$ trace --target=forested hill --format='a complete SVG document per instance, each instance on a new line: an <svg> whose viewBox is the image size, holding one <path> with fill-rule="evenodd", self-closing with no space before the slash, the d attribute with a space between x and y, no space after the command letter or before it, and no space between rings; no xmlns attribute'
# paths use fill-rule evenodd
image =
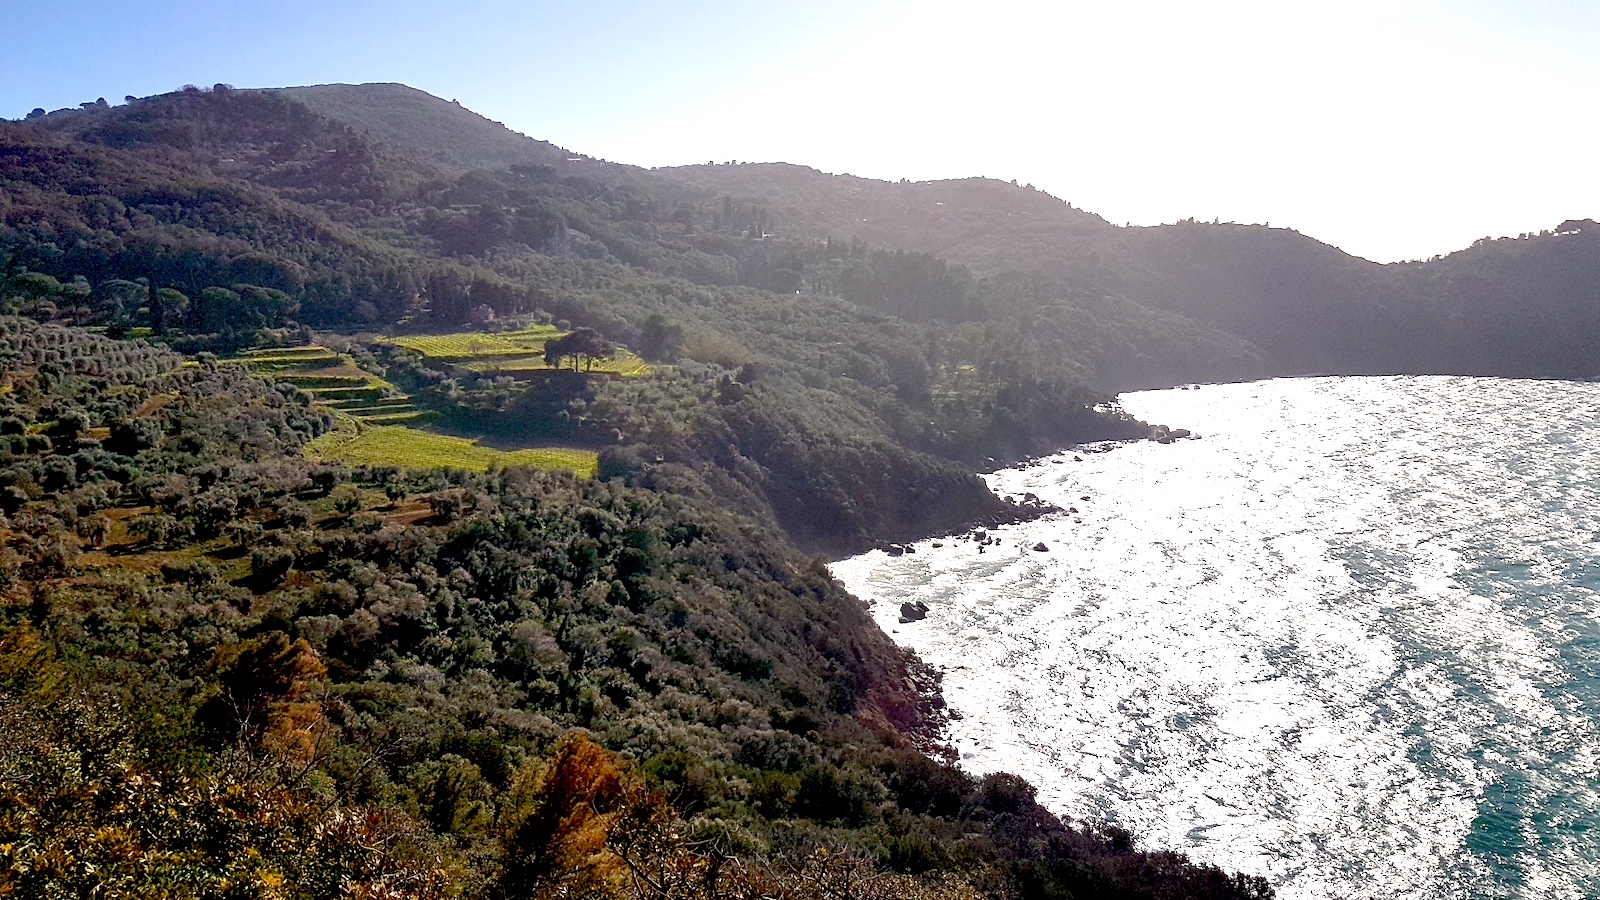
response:
<svg viewBox="0 0 1600 900"><path fill-rule="evenodd" d="M895 184L782 164L691 165L663 172L704 189L770 201L773 232L831 236L929 252L983 274L1020 270L1045 273L1157 309L1187 314L1250 341L1267 352L1274 372L1457 373L1567 377L1600 375L1600 349L1592 339L1600 327L1600 237L1594 224L1574 219L1537 234L1477 242L1470 248L1430 261L1380 265L1350 255L1288 228L1189 221L1154 227L1119 227L1036 190L984 179Z"/></svg>
<svg viewBox="0 0 1600 900"><path fill-rule="evenodd" d="M941 759L937 676L891 642L815 556L1026 513L989 493L976 468L1074 442L1147 436L1093 381L1235 375L1260 368L1255 348L1210 326L1042 276L981 277L926 254L768 235L760 206L539 145L501 166L508 132L427 153L400 140L428 130L395 125L392 145L284 94L214 86L0 122L0 896L606 898L1267 898L1268 884L1137 843L1115 825L1064 821L1039 805L1029 784L1005 773L974 778ZM420 105L442 136L488 124L443 101ZM369 439L388 451L375 460L337 452Z"/></svg>
<svg viewBox="0 0 1600 900"><path fill-rule="evenodd" d="M1386 265L1365 261L1287 228L1188 221L1156 227L1121 227L1033 188L982 178L915 183L872 180L781 163L693 165L652 172L568 153L515 133L423 92L397 85L333 86L293 89L305 103L370 133L400 153L500 168L532 159L695 204L696 210L783 241L859 241L870 247L919 251L968 268L978 278L1023 274L1051 282L1051 290L1155 317L1157 333L1196 331L1162 315L1174 312L1256 346L1264 355L1250 364L1196 365L1196 360L1216 357L1215 349L1140 348L1130 357L1091 360L1091 377L1106 387L1147 385L1201 378L1313 372L1372 373L1431 372L1586 378L1600 372L1600 352L1591 337L1600 325L1600 237L1581 220L1557 224L1540 234L1484 241L1437 260ZM1078 349L1076 357L1087 360L1098 351ZM1119 328L1122 336L1151 328Z"/></svg>
<svg viewBox="0 0 1600 900"><path fill-rule="evenodd" d="M276 91L331 119L349 124L389 149L451 169L505 169L517 164L554 165L587 159L548 143L514 132L459 105L402 84L326 85L284 88Z"/></svg>
<svg viewBox="0 0 1600 900"><path fill-rule="evenodd" d="M770 207L773 230L810 238L858 239L876 246L920 250L966 266L982 276L1014 271L1051 271L1069 275L1073 270L1057 266L1062 247L1093 247L1118 231L1103 219L1038 190L987 178L898 183L845 175L831 175L804 166L773 163L677 166L659 173L719 194L763 199Z"/></svg>

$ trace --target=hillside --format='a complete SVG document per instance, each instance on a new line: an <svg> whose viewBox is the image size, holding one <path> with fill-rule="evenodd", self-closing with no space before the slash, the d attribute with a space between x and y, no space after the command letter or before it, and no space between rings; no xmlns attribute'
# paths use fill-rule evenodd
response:
<svg viewBox="0 0 1600 900"><path fill-rule="evenodd" d="M776 163L683 166L665 169L659 173L720 195L761 199L769 205L773 231L797 239L861 240L870 245L925 251L984 275L1021 271L1051 272L1051 254L1066 246L1091 246L1116 232L1108 222L1035 189L984 178L896 183L844 175L829 175L807 167Z"/></svg>
<svg viewBox="0 0 1600 900"><path fill-rule="evenodd" d="M557 165L583 157L547 143L512 131L453 102L448 102L403 84L375 84L353 85L332 84L279 89L275 91L330 119L346 123L384 147L450 169L507 168L513 165Z"/></svg>
<svg viewBox="0 0 1600 900"><path fill-rule="evenodd" d="M1539 234L1483 242L1436 260L1385 265L1368 262L1286 228L1191 221L1152 227L1119 227L1030 188L982 179L894 184L777 163L682 167L663 171L694 186L749 202L770 204L769 228L775 235L805 239L819 235L931 253L980 273L1029 272L1059 279L1082 290L1121 297L1147 308L1189 316L1263 349L1267 369L1274 373L1439 373L1582 378L1600 374L1600 347L1592 339L1600 323L1600 229L1557 227Z"/></svg>
<svg viewBox="0 0 1600 900"><path fill-rule="evenodd" d="M548 163L695 207L697 220L799 245L819 241L922 252L967 268L979 279L1026 273L1048 295L1070 294L1096 318L1114 308L1162 320L1156 331L1182 331L1192 348L1209 327L1241 342L1227 351L1211 333L1205 359L1232 358L1228 365L1201 365L1176 347L1137 349L1137 359L1091 360L1104 341L1087 341L1071 350L1099 385L1112 389L1196 380L1310 372L1494 374L1545 377L1586 377L1600 372L1600 354L1593 341L1600 273L1593 233L1556 228L1538 235L1488 242L1428 262L1381 265L1362 260L1287 228L1192 221L1153 227L1120 227L1030 187L979 178L921 183L879 181L778 163L687 166L651 171L563 154L420 92L384 85L304 88L321 110L383 136L398 153L438 158L440 145L484 166L507 166L542 152Z"/></svg>
<svg viewBox="0 0 1600 900"><path fill-rule="evenodd" d="M1085 382L1096 372L1231 371L1255 365L1253 348L1195 321L1043 279L984 278L925 254L766 237L758 210L630 170L528 156L504 167L466 168L517 143L469 114L457 121L499 136L431 154L393 145L283 94L216 86L0 124L0 894L43 896L169 892L177 896L1004 898L1047 896L1269 898L1267 884L1146 847L1115 825L1061 821L1015 776L970 777L943 759L938 676L892 644L814 555L1039 512L996 499L974 468L1077 441L1136 438L1149 432Z"/></svg>

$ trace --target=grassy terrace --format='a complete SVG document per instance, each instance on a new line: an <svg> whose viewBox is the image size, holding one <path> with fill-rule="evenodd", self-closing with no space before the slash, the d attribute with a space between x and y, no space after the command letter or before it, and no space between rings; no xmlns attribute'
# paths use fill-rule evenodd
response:
<svg viewBox="0 0 1600 900"><path fill-rule="evenodd" d="M492 469L519 466L571 471L581 476L592 477L597 470L597 454L591 451L567 448L532 448L504 451L484 446L473 440L394 425L369 425L356 430L339 430L319 437L306 447L308 454L318 458L340 461L351 466L397 466L416 469L450 468L482 472Z"/></svg>
<svg viewBox="0 0 1600 900"><path fill-rule="evenodd" d="M461 332L432 335L414 335L378 339L384 342L409 349L426 357L477 373L526 374L555 371L543 358L545 344L568 333L547 325L534 325L515 332ZM650 374L651 367L635 354L620 348L613 358L593 360L592 367L585 363L585 373L616 375L624 377L643 377Z"/></svg>
<svg viewBox="0 0 1600 900"><path fill-rule="evenodd" d="M319 402L349 417L359 424L390 425L424 419L431 414L414 406L409 397L384 380L357 367L350 358L322 346L313 344L299 347L261 349L244 351L236 360L261 375L293 384Z"/></svg>
<svg viewBox="0 0 1600 900"><path fill-rule="evenodd" d="M522 466L569 471L592 477L597 469L597 455L592 451L569 448L530 448L505 451L484 446L473 440L411 428L422 423L434 414L416 407L410 397L382 379L357 367L351 358L319 345L243 351L236 360L258 374L292 384L338 414L342 425L307 445L307 455L353 466L393 466L415 469L457 469L482 472L495 468ZM561 333L551 327L507 335L463 334L394 339L396 343L419 350L426 346L439 353L481 353L516 365L535 341L541 354L544 340ZM649 368L632 356L638 366L618 366L633 374L645 374ZM478 339L500 339L483 343Z"/></svg>

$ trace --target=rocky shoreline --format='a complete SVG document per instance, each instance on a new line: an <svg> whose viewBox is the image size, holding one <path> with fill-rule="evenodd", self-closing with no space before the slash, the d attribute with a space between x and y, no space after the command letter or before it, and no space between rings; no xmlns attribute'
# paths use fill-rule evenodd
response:
<svg viewBox="0 0 1600 900"><path fill-rule="evenodd" d="M947 530L925 535L915 539L896 541L877 541L868 549L879 549L894 557L916 552L915 540L936 539L985 539L973 536L989 529L1028 522L1056 513L1077 513L1075 507L1066 509L1043 500L1031 493L1025 493L1019 498L1008 496L1000 499L1004 506ZM1103 453L1146 440L1162 444L1171 444L1180 440L1199 440L1202 436L1184 428L1174 429L1164 425L1152 425L1145 436L1126 440L1112 440L1087 443L1057 451L1047 455L1009 463L1004 467L1024 469L1060 463L1064 454L1071 451L1073 462L1083 462L1083 455Z"/></svg>
<svg viewBox="0 0 1600 900"><path fill-rule="evenodd" d="M959 717L947 705L942 693L943 672L921 660L914 652L907 650L906 688L917 697L917 723L908 725L902 724L898 729L927 753L944 758L953 757L954 752L947 742L949 720ZM1072 515L1079 513L1076 507L1062 507L1028 492L1019 496L996 497L1004 504L1003 508L980 516L948 531L925 536L933 549L941 549L946 541L971 541L979 544L979 552L1001 541L989 531L1004 526L1024 523L1057 513ZM1065 453L1072 452L1071 462L1082 462L1085 455L1104 453L1145 440L1167 445L1182 440L1197 440L1202 437L1187 429L1173 429L1163 425L1153 425L1145 436L1128 440L1101 441L1074 446L1048 455L1012 463L1007 467L1030 468L1063 463ZM922 601L901 603L898 621L902 625L916 623L926 618L929 609ZM872 547L895 557L917 553L915 540L879 541ZM1039 541L1030 548L1035 552L1047 553L1050 547Z"/></svg>

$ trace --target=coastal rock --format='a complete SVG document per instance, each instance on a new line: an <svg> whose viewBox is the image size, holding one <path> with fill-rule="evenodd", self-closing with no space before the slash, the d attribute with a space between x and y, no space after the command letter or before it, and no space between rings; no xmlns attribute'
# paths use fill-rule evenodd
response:
<svg viewBox="0 0 1600 900"><path fill-rule="evenodd" d="M890 544L885 548L885 552L892 557L902 556L905 551L901 545L897 544Z"/></svg>
<svg viewBox="0 0 1600 900"><path fill-rule="evenodd" d="M919 601L915 603L907 602L902 603L900 610L900 624L906 624L926 619L928 608L923 602Z"/></svg>
<svg viewBox="0 0 1600 900"><path fill-rule="evenodd" d="M1036 552L1048 552L1048 546L1042 541L1035 544L1032 549Z"/></svg>

